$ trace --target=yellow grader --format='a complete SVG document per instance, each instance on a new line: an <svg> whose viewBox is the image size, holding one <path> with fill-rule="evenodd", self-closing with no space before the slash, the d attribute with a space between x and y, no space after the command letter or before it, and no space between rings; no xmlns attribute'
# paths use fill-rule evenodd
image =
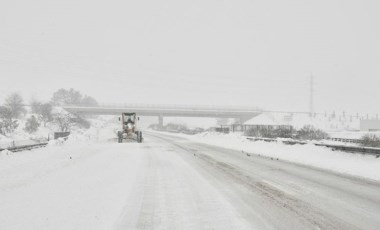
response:
<svg viewBox="0 0 380 230"><path fill-rule="evenodd" d="M139 143L141 143L143 139L142 136L142 132L137 130L137 128L136 124L140 117L136 117L136 113L122 113L121 117L119 117L119 121L121 121L122 125L122 130L118 132L118 142L121 143L125 140L130 140L135 141Z"/></svg>

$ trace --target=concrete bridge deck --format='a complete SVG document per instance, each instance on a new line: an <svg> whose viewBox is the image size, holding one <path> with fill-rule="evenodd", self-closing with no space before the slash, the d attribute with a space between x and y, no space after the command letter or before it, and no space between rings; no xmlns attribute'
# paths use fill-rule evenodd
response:
<svg viewBox="0 0 380 230"><path fill-rule="evenodd" d="M262 111L257 108L253 107L226 107L204 106L190 106L176 105L172 106L162 105L141 105L132 104L128 105L102 105L89 107L87 106L83 106L73 105L63 106L64 109L72 113L94 115L119 115L123 112L136 112L140 116L155 116L159 117L159 122L160 124L163 117L197 117L220 118L236 118L243 122L252 118L262 113Z"/></svg>

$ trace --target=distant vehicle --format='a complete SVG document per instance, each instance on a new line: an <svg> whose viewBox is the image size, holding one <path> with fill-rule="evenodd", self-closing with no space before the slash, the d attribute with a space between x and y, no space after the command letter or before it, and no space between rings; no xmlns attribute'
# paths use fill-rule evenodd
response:
<svg viewBox="0 0 380 230"><path fill-rule="evenodd" d="M121 121L122 126L122 130L118 132L118 142L121 143L125 140L131 140L140 143L143 141L142 132L137 129L137 125L136 124L140 117L136 117L136 113L122 113L121 117L119 117L119 121Z"/></svg>

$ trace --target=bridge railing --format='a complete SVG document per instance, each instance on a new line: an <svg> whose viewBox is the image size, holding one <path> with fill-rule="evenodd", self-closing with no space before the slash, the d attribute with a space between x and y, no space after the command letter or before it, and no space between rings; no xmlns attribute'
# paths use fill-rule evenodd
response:
<svg viewBox="0 0 380 230"><path fill-rule="evenodd" d="M258 112L262 111L260 108L252 106L229 106L207 105L193 105L173 104L169 105L159 104L134 104L130 103L126 104L118 103L110 103L104 104L102 103L97 106L93 106L73 105L68 105L65 107L92 107L113 108L139 108L166 109L183 109L206 110L237 111L235 110L252 111L258 111Z"/></svg>

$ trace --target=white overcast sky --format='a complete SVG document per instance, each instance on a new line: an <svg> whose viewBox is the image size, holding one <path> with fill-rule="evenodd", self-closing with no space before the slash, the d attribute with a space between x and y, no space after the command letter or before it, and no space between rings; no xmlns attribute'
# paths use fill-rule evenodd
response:
<svg viewBox="0 0 380 230"><path fill-rule="evenodd" d="M307 111L309 100L309 78L312 73L315 77L315 109L319 111L380 112L380 0L267 0L263 1L247 0L193 0L189 1L169 0L156 1L72 0L0 0L0 97L4 98L9 92L20 92L26 98L48 99L56 89L73 87L103 102L123 103L196 104L260 106L269 109Z"/></svg>

